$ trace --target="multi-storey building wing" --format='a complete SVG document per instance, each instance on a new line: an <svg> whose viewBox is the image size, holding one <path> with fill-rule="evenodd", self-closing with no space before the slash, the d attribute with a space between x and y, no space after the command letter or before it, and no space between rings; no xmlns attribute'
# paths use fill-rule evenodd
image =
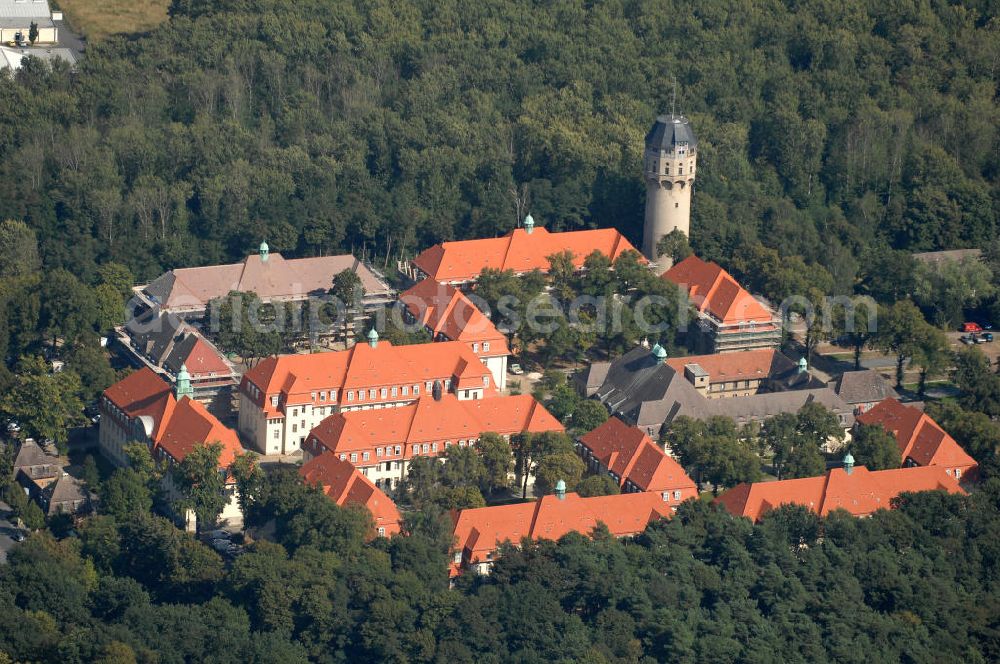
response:
<svg viewBox="0 0 1000 664"><path fill-rule="evenodd" d="M299 474L307 484L318 486L332 501L341 506L350 505L362 506L368 510L372 517L374 534L381 537L394 535L400 532L401 516L394 502L349 462L341 460L336 454L326 453L307 461L299 470Z"/></svg>
<svg viewBox="0 0 1000 664"><path fill-rule="evenodd" d="M124 446L133 443L147 444L154 458L169 466L180 463L197 447L217 443L221 445L219 471L226 472L242 449L235 431L225 426L195 398L186 368L182 366L178 372L176 385L173 389L148 367L142 368L105 390L99 402L100 413L99 446L103 456L118 466L129 465ZM239 522L242 518L237 499L234 479L227 473L226 491L227 503L220 516L221 521ZM170 474L165 473L163 486L169 501L173 502L178 496ZM193 523L194 513L187 511L183 516L190 528Z"/></svg>
<svg viewBox="0 0 1000 664"><path fill-rule="evenodd" d="M614 260L627 251L636 251L633 246L617 229L609 228L549 233L544 227L536 226L532 217L527 215L523 228L514 229L502 237L446 242L431 246L400 268L413 280L429 279L462 287L473 284L484 269L511 270L521 275L536 270L546 273L550 267L547 257L566 251L572 252L574 267L581 269L587 256L597 251Z"/></svg>
<svg viewBox="0 0 1000 664"><path fill-rule="evenodd" d="M244 375L239 390L239 430L263 454L289 454L299 450L310 430L331 414L341 411L384 409L405 405L436 391L454 394L457 399L475 400L496 396L497 390L492 375L466 343L460 341L400 346L379 340L373 329L366 344L358 344L346 351L278 356L265 359Z"/></svg>
<svg viewBox="0 0 1000 664"><path fill-rule="evenodd" d="M441 284L428 277L400 295L400 302L404 305L408 322L422 324L435 341L461 341L467 344L474 354L490 369L495 385L501 390L506 389L506 373L509 348L505 335L498 331L490 319L479 310L472 301L457 288L448 284Z"/></svg>
<svg viewBox="0 0 1000 664"><path fill-rule="evenodd" d="M776 347L780 344L781 332L779 321L774 313L739 285L733 277L717 264L704 261L693 254L663 273L662 277L684 289L697 313L697 318L689 325L690 345L695 351L706 353L717 353Z"/></svg>
<svg viewBox="0 0 1000 664"><path fill-rule="evenodd" d="M302 448L304 457L308 460L328 452L354 465L380 488L393 488L405 477L410 460L418 456L437 456L453 445L461 447L476 445L482 433L492 432L508 437L515 434L564 430L562 424L530 395L500 396L483 400L460 400L450 393L438 399L425 395L414 403L393 409L341 412L327 418L310 432Z"/></svg>

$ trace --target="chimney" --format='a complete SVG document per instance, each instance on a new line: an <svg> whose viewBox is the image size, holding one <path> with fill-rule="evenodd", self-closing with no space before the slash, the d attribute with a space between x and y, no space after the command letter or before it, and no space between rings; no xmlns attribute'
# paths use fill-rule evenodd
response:
<svg viewBox="0 0 1000 664"><path fill-rule="evenodd" d="M442 384L440 380L435 380L433 385L432 392L433 399L436 401L441 401L443 393L443 388Z"/></svg>

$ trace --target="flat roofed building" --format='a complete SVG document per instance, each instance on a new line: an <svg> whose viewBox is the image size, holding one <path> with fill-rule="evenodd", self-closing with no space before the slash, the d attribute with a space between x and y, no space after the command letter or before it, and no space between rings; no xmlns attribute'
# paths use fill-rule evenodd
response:
<svg viewBox="0 0 1000 664"><path fill-rule="evenodd" d="M590 534L598 524L604 524L615 537L631 536L643 532L650 522L672 516L681 501L668 500L655 491L583 498L574 493L567 493L563 496L550 495L533 502L463 510L455 516L454 544L450 574L454 577L464 569L471 569L482 574L488 574L497 557L499 546L506 542L517 545L524 539L536 540L541 539L556 540L571 532Z"/></svg>
<svg viewBox="0 0 1000 664"><path fill-rule="evenodd" d="M781 339L781 328L777 316L767 307L739 285L734 278L717 264L705 261L692 255L667 270L662 276L687 292L690 302L699 315L689 326L689 343L694 350L705 353L719 353L778 347Z"/></svg>
<svg viewBox="0 0 1000 664"><path fill-rule="evenodd" d="M840 468L832 469L822 476L769 482L743 483L723 493L714 502L736 516L746 517L756 522L769 511L784 505L801 505L822 516L842 508L857 517L868 516L877 510L891 508L893 499L906 492L940 490L954 494L965 494L957 482L940 467L923 467L870 471L861 465L852 469Z"/></svg>
<svg viewBox="0 0 1000 664"><path fill-rule="evenodd" d="M477 400L496 396L497 392L491 373L463 341L397 346L387 341L379 341L376 333L368 343L360 343L345 351L279 356L265 359L244 375L239 390L239 429L258 451L267 454L290 454L298 451L310 431L329 415L341 411L382 409L403 406L433 392L452 393L459 399Z"/></svg>
<svg viewBox="0 0 1000 664"><path fill-rule="evenodd" d="M508 357L510 353L505 335L498 331L490 319L486 316L456 287L426 278L400 295L400 302L404 305L409 322L422 324L435 341L461 341L466 343L470 348L490 370L495 384L501 390L506 389L506 374Z"/></svg>
<svg viewBox="0 0 1000 664"><path fill-rule="evenodd" d="M302 446L304 459L308 460L328 452L354 465L380 488L392 489L405 478L410 460L418 456L439 456L453 445L460 447L475 446L483 432L493 432L508 438L515 434L564 430L563 425L530 395L499 396L483 400L460 400L451 394L444 394L439 400L425 394L409 405L388 409L341 412L328 417L311 431Z"/></svg>
<svg viewBox="0 0 1000 664"><path fill-rule="evenodd" d="M23 40L28 41L32 22L36 24L38 32L35 44L52 44L58 42L58 29L52 18L52 14L47 0L0 0L0 43L5 43L16 41L16 36L20 33Z"/></svg>
<svg viewBox="0 0 1000 664"><path fill-rule="evenodd" d="M511 270L520 275L537 269L546 273L549 269L548 257L569 250L573 255L573 264L578 269L582 268L586 258L595 251L605 254L613 261L623 253L636 250L620 232L612 228L549 233L544 227L535 227L529 215L524 228L514 229L502 237L459 241L444 242L428 248L403 267L406 274L416 280L431 278L438 282L461 286L475 282L484 269Z"/></svg>
<svg viewBox="0 0 1000 664"><path fill-rule="evenodd" d="M577 449L592 471L609 475L617 482L623 492L641 492L646 491L661 492L675 500L684 500L698 495L697 487L679 464L672 458L643 431L627 425L616 417L611 417L599 427L581 436L577 442Z"/></svg>
<svg viewBox="0 0 1000 664"><path fill-rule="evenodd" d="M928 415L916 407L903 404L896 398L887 398L868 411L858 416L857 421L862 424L881 426L896 438L903 466L939 466L945 469L946 474L958 480L974 479L978 464L961 446Z"/></svg>
<svg viewBox="0 0 1000 664"><path fill-rule="evenodd" d="M338 506L355 505L366 508L372 516L373 524L373 534L382 537L394 535L400 533L401 516L394 502L349 462L340 460L338 456L332 453L324 453L308 461L299 469L299 473L307 484L318 486Z"/></svg>

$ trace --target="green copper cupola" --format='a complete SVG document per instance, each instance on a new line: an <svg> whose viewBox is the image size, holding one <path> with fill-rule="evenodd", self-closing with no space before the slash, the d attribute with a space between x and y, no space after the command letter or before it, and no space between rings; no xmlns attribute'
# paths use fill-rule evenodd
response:
<svg viewBox="0 0 1000 664"><path fill-rule="evenodd" d="M532 234L535 224L534 219L530 213L525 217L523 225L525 230L527 234Z"/></svg>
<svg viewBox="0 0 1000 664"><path fill-rule="evenodd" d="M191 383L190 375L185 364L182 364L176 376L175 387L175 395L178 400L185 396L193 399L193 389Z"/></svg>
<svg viewBox="0 0 1000 664"><path fill-rule="evenodd" d="M376 348L379 340L379 335L374 327L368 332L367 337L368 343L371 348Z"/></svg>
<svg viewBox="0 0 1000 664"><path fill-rule="evenodd" d="M266 241L262 241L259 247L259 252L260 258L262 262L267 262L269 255L269 247Z"/></svg>
<svg viewBox="0 0 1000 664"><path fill-rule="evenodd" d="M852 473L855 462L854 457L848 452L843 459L843 466L845 471L848 475Z"/></svg>

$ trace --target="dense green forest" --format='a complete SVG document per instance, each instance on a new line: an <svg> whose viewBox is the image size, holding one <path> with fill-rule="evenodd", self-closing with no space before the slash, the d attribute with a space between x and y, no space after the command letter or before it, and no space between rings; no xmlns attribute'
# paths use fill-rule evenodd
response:
<svg viewBox="0 0 1000 664"><path fill-rule="evenodd" d="M448 520L442 514L420 513L407 524L409 535L365 544L366 517L354 509L341 509L291 473L274 475L260 487L250 511L251 524L278 519L273 542L259 542L229 566L210 549L134 504L120 517L104 515L90 519L76 536L59 541L38 533L16 548L0 571L0 660L76 663L179 662L666 662L996 662L1000 656L1000 487L994 479L972 497L927 493L902 497L900 509L860 520L840 511L822 519L800 507L775 510L757 527L697 500L685 503L673 520L656 523L635 539L620 541L601 531L504 550L491 576L463 575L449 591L447 573Z"/></svg>
<svg viewBox="0 0 1000 664"><path fill-rule="evenodd" d="M170 22L146 36L117 38L90 47L76 74L34 63L0 83L0 212L27 221L40 237L43 262L91 281L100 262L125 263L138 278L150 278L165 268L241 259L264 237L278 251L298 255L352 251L383 261L445 239L506 233L528 207L539 222L555 229L614 225L638 241L642 216L642 138L657 113L669 111L676 78L678 111L690 116L699 137L699 178L694 202L693 243L702 255L729 263L737 250L758 244L824 267L841 290L851 288L867 247L884 244L911 250L981 246L996 236L1000 204L997 81L1000 76L1000 27L993 2L832 1L524 3L509 2L290 0L175 0Z"/></svg>

